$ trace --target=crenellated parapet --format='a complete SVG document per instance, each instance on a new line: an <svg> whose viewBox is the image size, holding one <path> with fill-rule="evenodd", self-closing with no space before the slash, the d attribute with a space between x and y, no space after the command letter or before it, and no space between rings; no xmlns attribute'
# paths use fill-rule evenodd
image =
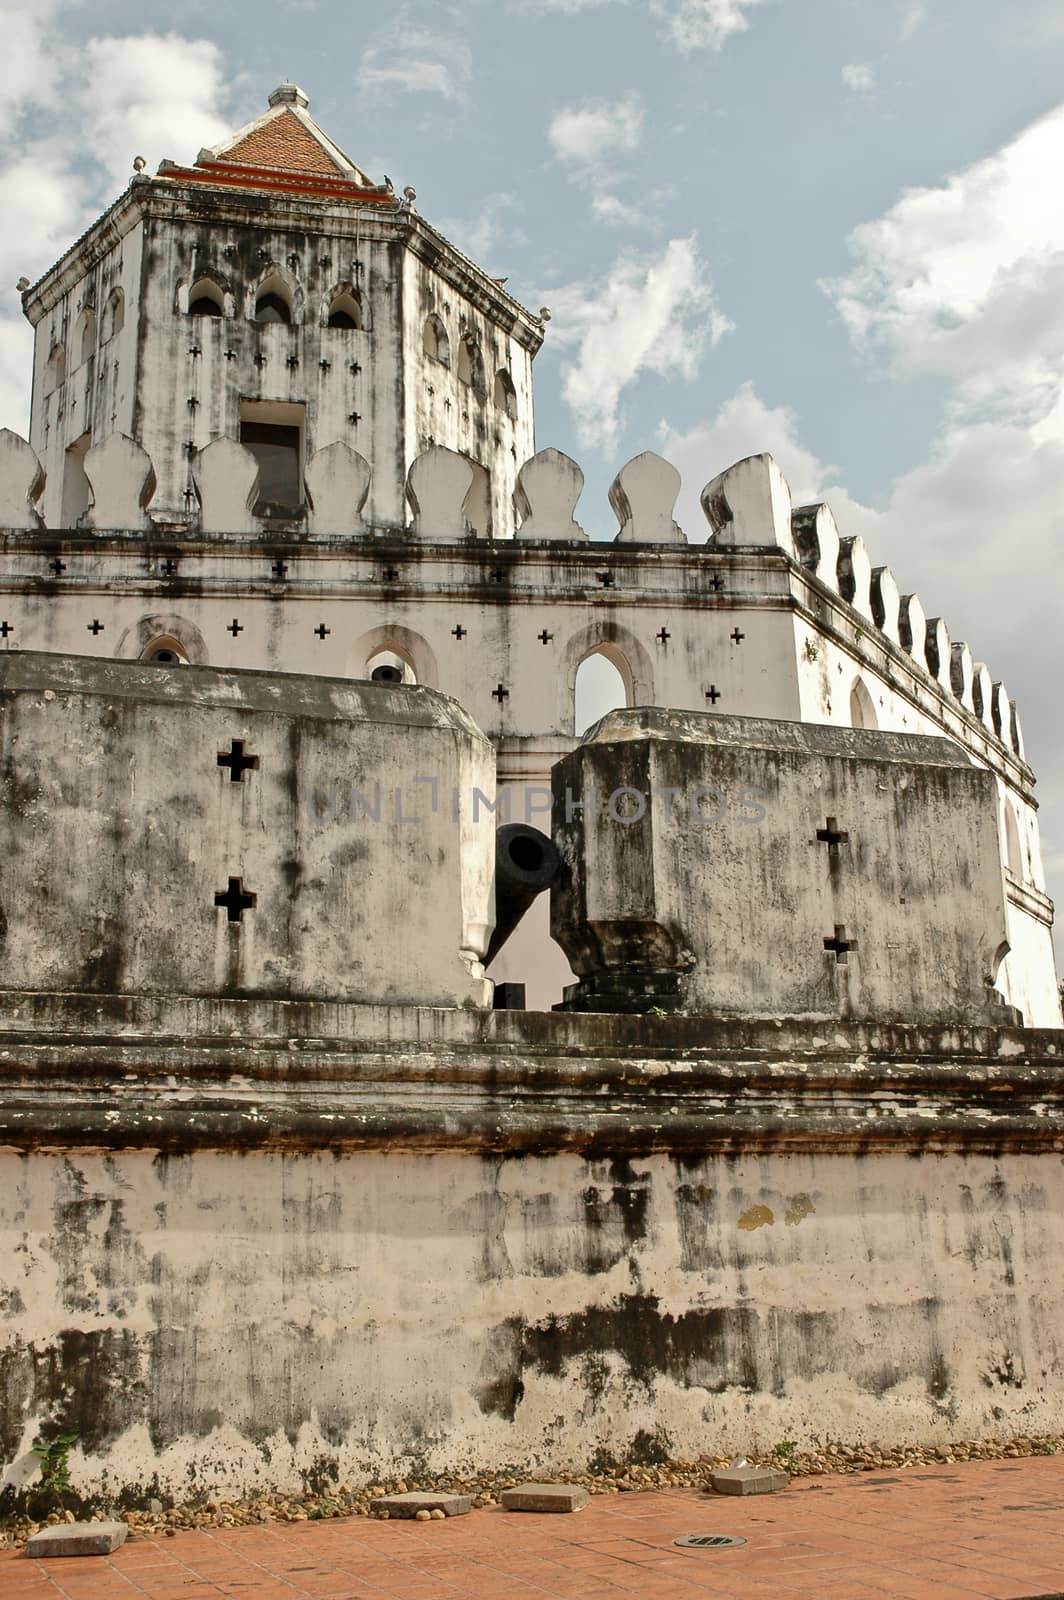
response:
<svg viewBox="0 0 1064 1600"><path fill-rule="evenodd" d="M77 529L47 530L37 508L46 484L41 464L27 441L8 431L0 433L0 523L14 538L105 537L171 539L180 547L232 541L287 542L296 550L410 543L425 551L456 544L505 556L507 585L496 602L516 601L523 568L539 585L545 545L568 549L572 582L584 591L590 579L613 593L601 595L596 603L631 603L661 587L663 557L703 567L742 555L782 562L815 583L817 596L851 609L860 634L906 656L945 701L1021 762L1025 759L1020 721L1004 687L962 641L952 640L944 618L927 616L917 594L903 593L889 566L875 566L862 538L842 536L827 504L793 507L786 479L770 454L747 457L711 479L700 494L709 537L696 544L673 516L682 481L675 467L654 452L644 452L620 468L608 491L617 530L607 539L594 538L576 517L585 477L577 463L556 448L542 449L519 468L513 500L513 541L478 536L478 515L488 496L484 468L456 451L435 445L414 458L405 477L406 520L402 526L369 525L364 517L374 475L370 461L340 441L313 452L305 466L303 516L282 521L259 514L259 468L251 450L229 438L217 438L197 453L191 467L194 499L184 523L152 518L156 476L149 454L133 439L114 433L88 451L83 461L91 502ZM584 575L581 568L611 544L625 555L623 596L611 570Z"/></svg>

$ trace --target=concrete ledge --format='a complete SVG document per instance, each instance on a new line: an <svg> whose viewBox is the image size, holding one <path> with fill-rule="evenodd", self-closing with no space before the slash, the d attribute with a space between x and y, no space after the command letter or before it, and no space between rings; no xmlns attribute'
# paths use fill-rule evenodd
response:
<svg viewBox="0 0 1064 1600"><path fill-rule="evenodd" d="M753 1023L739 1019L545 1014L249 1002L137 1001L99 996L0 994L0 1141L15 1149L127 1149L414 1148L536 1153L811 1149L834 1153L891 1149L980 1152L1064 1150L1064 1032L1010 1028L919 1028L894 1024Z"/></svg>

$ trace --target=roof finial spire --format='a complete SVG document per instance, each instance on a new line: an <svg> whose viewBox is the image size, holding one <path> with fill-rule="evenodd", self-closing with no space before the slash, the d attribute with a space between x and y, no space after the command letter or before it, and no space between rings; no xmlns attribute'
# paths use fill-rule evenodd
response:
<svg viewBox="0 0 1064 1600"><path fill-rule="evenodd" d="M283 104L292 104L305 109L309 106L309 99L305 92L295 83L287 80L275 89L269 96L268 103L271 108Z"/></svg>

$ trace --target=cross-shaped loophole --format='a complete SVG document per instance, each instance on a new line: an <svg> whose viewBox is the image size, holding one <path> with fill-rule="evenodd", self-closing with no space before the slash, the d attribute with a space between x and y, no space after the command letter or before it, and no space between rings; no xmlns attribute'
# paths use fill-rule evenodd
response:
<svg viewBox="0 0 1064 1600"><path fill-rule="evenodd" d="M256 905L257 895L245 890L239 877L229 877L226 891L216 893L214 899L215 906L226 909L228 922L241 922L243 913Z"/></svg>
<svg viewBox="0 0 1064 1600"><path fill-rule="evenodd" d="M823 941L825 951L834 953L837 964L847 964L848 952L858 947L857 938L847 939L845 925L835 925L833 938L825 937Z"/></svg>
<svg viewBox="0 0 1064 1600"><path fill-rule="evenodd" d="M849 842L849 835L848 831L838 829L837 818L829 816L826 820L826 827L818 828L816 834L817 841L825 843L832 849Z"/></svg>
<svg viewBox="0 0 1064 1600"><path fill-rule="evenodd" d="M244 772L259 769L259 757L245 752L243 740L233 739L231 750L227 752L219 752L217 758L217 766L229 769L231 782L238 783L242 782Z"/></svg>

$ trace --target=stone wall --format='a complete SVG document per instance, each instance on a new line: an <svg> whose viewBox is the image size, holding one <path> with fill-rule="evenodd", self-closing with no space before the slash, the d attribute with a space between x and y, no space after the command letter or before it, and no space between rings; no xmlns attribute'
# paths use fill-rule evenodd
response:
<svg viewBox="0 0 1064 1600"><path fill-rule="evenodd" d="M1063 1429L1061 1035L1014 1031L708 1024L687 1019L539 1016L210 1002L117 1002L104 1018L59 998L29 997L0 1018L0 1454L7 1483L30 1472L29 1445L44 1420L76 1429L75 1481L186 1497L192 1491L298 1487L305 1472L358 1476L518 1465L543 1473L601 1457L688 1455L828 1437L889 1443Z"/></svg>
<svg viewBox="0 0 1064 1600"><path fill-rule="evenodd" d="M171 670L25 652L0 659L0 843L6 867L0 897L1 988L98 994L249 994L461 1005L490 1005L491 987L480 965L492 927L494 757L491 747L461 708L432 690L192 667Z"/></svg>
<svg viewBox="0 0 1064 1600"><path fill-rule="evenodd" d="M1005 1000L993 987L1007 946L1006 892L999 854L997 789L994 780L945 739L664 710L611 711L553 771L555 838L566 870L552 899L552 930L581 980L569 993L572 1004L596 1010L644 1010L653 1002L694 1012L752 1016L832 1015L913 1021L989 1021Z"/></svg>

